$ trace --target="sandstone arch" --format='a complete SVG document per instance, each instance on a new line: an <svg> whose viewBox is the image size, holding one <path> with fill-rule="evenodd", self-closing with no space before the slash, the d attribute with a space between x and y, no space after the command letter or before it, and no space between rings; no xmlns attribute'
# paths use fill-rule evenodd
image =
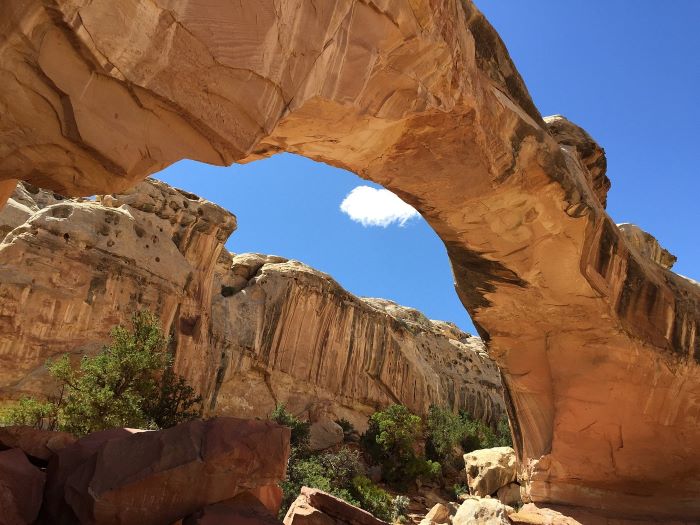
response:
<svg viewBox="0 0 700 525"><path fill-rule="evenodd" d="M385 186L419 209L445 243L452 262L458 293L502 368L519 454L529 466L530 496L534 501L584 506L619 516L690 517L700 515L700 426L700 375L698 371L698 287L645 257L626 240L603 210L607 184L602 153L582 130L561 119L545 125L497 34L471 4L456 0L379 0L218 2L211 0L7 0L0 9L0 108L0 179L23 179L71 196L117 191L184 157L220 164L251 161L279 151L290 151L345 168Z"/></svg>

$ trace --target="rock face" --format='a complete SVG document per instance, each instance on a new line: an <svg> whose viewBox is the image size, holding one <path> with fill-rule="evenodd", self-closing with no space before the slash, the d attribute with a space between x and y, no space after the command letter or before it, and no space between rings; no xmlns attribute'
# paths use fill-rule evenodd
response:
<svg viewBox="0 0 700 525"><path fill-rule="evenodd" d="M514 450L510 447L498 447L487 449L477 450L464 455L465 466L468 486L471 494L481 497L495 495L498 490L516 481L517 477L517 460Z"/></svg>
<svg viewBox="0 0 700 525"><path fill-rule="evenodd" d="M0 179L23 179L63 194L84 195L121 191L166 165L186 157L217 164L251 161L280 151L290 151L351 170L390 189L417 208L444 241L453 265L457 290L502 371L518 457L527 467L528 495L534 501L586 506L614 516L695 517L700 514L699 398L700 388L698 327L700 288L639 254L605 213L603 168L597 148L578 148L582 137L543 122L500 38L469 0L393 2L365 0L216 3L207 1L67 0L49 5L40 0L7 0L0 7L1 55ZM196 344L206 323L181 306L177 333ZM68 328L90 316L87 308L63 312ZM29 366L21 360L11 363L17 382L26 377ZM55 269L49 248L30 262ZM70 266L56 277L60 289L73 272ZM8 324L18 310L3 310L2 321ZM22 312L40 306L20 301ZM60 223L60 210L45 225ZM6 197L12 184L0 187Z"/></svg>
<svg viewBox="0 0 700 525"><path fill-rule="evenodd" d="M81 523L116 525L126 523L153 524L171 523L207 505L227 500L241 493L275 483L284 478L289 451L289 429L267 421L242 420L231 418L217 418L205 421L196 420L157 432L145 432L106 441L85 461L68 476L65 485L65 499Z"/></svg>
<svg viewBox="0 0 700 525"><path fill-rule="evenodd" d="M42 496L45 480L45 474L31 464L23 452L16 448L0 452L0 525L31 525L37 517L42 503Z"/></svg>
<svg viewBox="0 0 700 525"><path fill-rule="evenodd" d="M417 311L379 299L360 299L342 289L332 278L298 262L276 257L248 254L232 256L222 247L235 225L235 218L220 207L156 181L147 181L129 193L100 196L96 202L71 200L19 184L0 217L9 232L0 248L0 295L4 298L0 320L0 394L6 399L29 393L49 393L52 387L43 365L46 359L62 352L93 353L106 342L112 325L128 322L129 314L139 308L148 308L159 314L172 339L177 369L205 395L207 413L243 417L265 417L279 401L313 421L316 446L329 447L332 430L342 442L342 430L332 421L345 417L362 430L371 412L396 401L424 414L432 403L465 410L491 424L504 414L499 373L478 338L468 336L449 323L430 321ZM13 206L26 208L26 214L18 216Z"/></svg>
<svg viewBox="0 0 700 525"><path fill-rule="evenodd" d="M182 525L281 525L280 521L276 519L264 505L254 497L248 493L244 493L240 495L225 501L210 505L193 514L182 521Z"/></svg>
<svg viewBox="0 0 700 525"><path fill-rule="evenodd" d="M384 522L374 517L369 513L342 500L320 490L306 487L302 487L300 495L291 505L284 519L284 525L388 525Z"/></svg>
<svg viewBox="0 0 700 525"><path fill-rule="evenodd" d="M37 460L48 461L55 453L76 441L76 437L69 433L65 432L58 432L36 429L29 426L8 426L6 427L0 427L0 450L13 448L17 448L21 450L28 456Z"/></svg>
<svg viewBox="0 0 700 525"><path fill-rule="evenodd" d="M311 421L345 418L361 429L366 426L367 416L378 408L393 403L401 403L418 413L426 413L431 404L461 408L488 422L496 422L503 413L498 372L484 352L481 341L462 332L453 325L428 320L420 312L379 299L362 299L346 292L330 277L296 261L254 254L243 254L230 259L223 257L215 273L213 298L212 317L212 345L222 351L216 384L210 397L210 410L246 417L268 414L277 401L284 401L293 412L308 412Z"/></svg>

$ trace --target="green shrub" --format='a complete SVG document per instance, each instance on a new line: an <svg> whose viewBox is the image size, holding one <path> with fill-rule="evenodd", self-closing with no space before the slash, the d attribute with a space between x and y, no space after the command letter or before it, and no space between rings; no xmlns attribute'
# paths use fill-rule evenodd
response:
<svg viewBox="0 0 700 525"><path fill-rule="evenodd" d="M455 455L455 450L459 445L465 434L465 425L463 420L459 415L454 413L447 409L432 405L429 410L426 422L426 452L427 456L435 460L442 461L448 461L453 459Z"/></svg>
<svg viewBox="0 0 700 525"><path fill-rule="evenodd" d="M392 519L393 501L390 495L385 491L376 485L368 478L364 476L356 476L352 481L352 492L356 497L359 502L361 507L369 512L374 516L382 520L388 521Z"/></svg>
<svg viewBox="0 0 700 525"><path fill-rule="evenodd" d="M507 418L504 416L499 422L495 432L488 426L481 421L472 419L468 414L462 413L461 416L463 420L465 428L464 434L461 440L462 447L465 453L475 450L500 446L512 446L512 439Z"/></svg>
<svg viewBox="0 0 700 525"><path fill-rule="evenodd" d="M459 498L460 496L465 494L469 494L469 487L463 484L456 484L453 486L453 490L455 498Z"/></svg>
<svg viewBox="0 0 700 525"><path fill-rule="evenodd" d="M410 499L406 496L402 495L396 495L392 501L392 511L391 515L392 521L397 522L404 522L408 512L408 508L410 503Z"/></svg>
<svg viewBox="0 0 700 525"><path fill-rule="evenodd" d="M291 428L291 434L290 443L292 447L305 450L309 446L310 432L310 423L301 420L286 410L286 406L282 403L278 403L270 414L269 419L281 425Z"/></svg>
<svg viewBox="0 0 700 525"><path fill-rule="evenodd" d="M426 461L424 457L416 452L417 444L421 443L423 430L420 417L412 413L404 405L392 405L384 410L374 413L370 418L368 430L362 437L362 445L373 460L382 467L382 475L384 480L403 488L418 478L431 478L439 474L440 465L434 462Z"/></svg>
<svg viewBox="0 0 700 525"><path fill-rule="evenodd" d="M132 317L133 330L118 326L111 331L112 342L93 357L83 356L77 368L72 365L68 354L47 363L48 372L59 382L59 395L45 403L34 400L20 402L16 412L11 413L10 423L17 424L24 420L34 420L34 426L54 427L80 435L114 427L165 428L201 415L201 399L185 381L173 371L172 357L167 354L168 339L162 334L157 317L146 311L140 311ZM36 417L42 410L48 415L41 416L54 421L47 424Z"/></svg>
<svg viewBox="0 0 700 525"><path fill-rule="evenodd" d="M41 402L35 399L27 397L23 397L14 405L5 409L0 420L0 424L5 425L26 425L38 428L56 429L56 405L50 402Z"/></svg>

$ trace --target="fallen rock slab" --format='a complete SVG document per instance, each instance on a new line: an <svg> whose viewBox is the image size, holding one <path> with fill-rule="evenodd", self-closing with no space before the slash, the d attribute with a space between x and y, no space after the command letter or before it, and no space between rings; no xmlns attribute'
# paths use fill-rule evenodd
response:
<svg viewBox="0 0 700 525"><path fill-rule="evenodd" d="M517 459L514 450L510 447L496 447L488 449L477 450L464 455L468 486L471 494L476 496L483 497L493 495L501 488L517 480Z"/></svg>
<svg viewBox="0 0 700 525"><path fill-rule="evenodd" d="M42 503L42 497L45 480L45 476L38 468L31 464L25 454L20 449L16 448L0 452L0 525L27 525L35 522Z"/></svg>
<svg viewBox="0 0 700 525"><path fill-rule="evenodd" d="M281 525L280 521L251 493L247 492L228 500L208 506L183 520L181 525Z"/></svg>
<svg viewBox="0 0 700 525"><path fill-rule="evenodd" d="M284 478L289 451L290 430L271 422L230 418L217 418L206 421L194 420L163 431L141 433L123 438L106 441L97 452L75 470L66 481L64 497L82 524L121 525L125 524L156 525L173 522L211 504L229 499L243 492L272 484Z"/></svg>
<svg viewBox="0 0 700 525"><path fill-rule="evenodd" d="M300 494L291 506L284 519L284 525L387 525L384 521L377 519L368 512L320 490L307 487L302 487Z"/></svg>
<svg viewBox="0 0 700 525"><path fill-rule="evenodd" d="M70 433L37 429L29 426L21 425L16 426L0 427L0 449L20 448L26 455L39 460L48 461L55 453L69 445L73 444L77 440L76 436Z"/></svg>

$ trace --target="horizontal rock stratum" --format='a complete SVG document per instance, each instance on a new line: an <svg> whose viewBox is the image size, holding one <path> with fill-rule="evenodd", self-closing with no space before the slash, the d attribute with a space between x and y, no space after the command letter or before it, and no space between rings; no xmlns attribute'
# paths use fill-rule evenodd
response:
<svg viewBox="0 0 700 525"><path fill-rule="evenodd" d="M297 261L255 254L231 255L223 246L236 224L235 216L217 205L152 179L123 194L98 196L96 201L69 199L19 183L0 216L0 295L3 299L0 322L0 401L28 394L51 395L52 384L44 367L46 359L68 351L75 355L97 352L116 323L128 324L131 313L145 307L158 314L170 335L177 368L204 395L207 414L265 418L280 401L290 410L317 422L347 418L361 431L371 413L392 403L402 403L421 415L433 404L464 410L494 426L505 413L499 372L479 338L469 336L452 324L429 320L418 311L379 299L363 299L348 293L332 278Z"/></svg>
<svg viewBox="0 0 700 525"><path fill-rule="evenodd" d="M8 0L1 5L0 179L21 179L71 196L119 192L161 168L185 157L216 164L246 162L286 150L348 169L389 188L422 213L446 245L454 269L457 291L502 370L516 451L529 470L529 494L532 501L583 506L614 516L695 518L700 514L700 402L698 286L648 259L618 229L603 209L607 184L601 155L585 135L544 123L499 37L469 0L380 0L216 2L148 0ZM202 324L189 309L191 320L189 337L195 337ZM8 195L13 183L2 185Z"/></svg>

